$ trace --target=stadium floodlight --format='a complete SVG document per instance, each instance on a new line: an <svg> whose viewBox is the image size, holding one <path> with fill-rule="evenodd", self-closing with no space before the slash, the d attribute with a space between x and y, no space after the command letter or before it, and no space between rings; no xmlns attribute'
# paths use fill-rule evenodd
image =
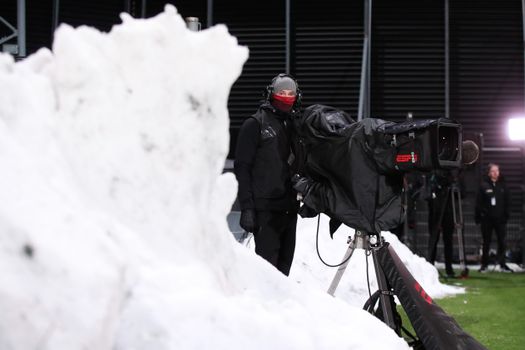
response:
<svg viewBox="0 0 525 350"><path fill-rule="evenodd" d="M517 141L525 141L525 116L515 116L517 117L513 117L508 120L508 133L510 140Z"/></svg>

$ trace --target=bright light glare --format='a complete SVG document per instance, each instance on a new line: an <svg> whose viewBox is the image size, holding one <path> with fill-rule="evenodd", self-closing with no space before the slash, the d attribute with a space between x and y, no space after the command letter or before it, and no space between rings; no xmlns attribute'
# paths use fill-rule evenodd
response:
<svg viewBox="0 0 525 350"><path fill-rule="evenodd" d="M525 117L516 117L514 118L510 118L508 122L508 133L510 140L525 140Z"/></svg>

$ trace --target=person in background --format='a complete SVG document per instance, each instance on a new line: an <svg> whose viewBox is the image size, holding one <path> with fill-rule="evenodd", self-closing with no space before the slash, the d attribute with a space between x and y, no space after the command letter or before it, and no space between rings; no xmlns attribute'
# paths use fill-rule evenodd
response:
<svg viewBox="0 0 525 350"><path fill-rule="evenodd" d="M292 187L291 179L293 172L291 168L294 158L292 151L292 118L298 113L301 95L296 79L287 74L278 74L267 87L264 100L254 115L244 121L238 136L234 165L234 171L239 184L238 197L241 210L240 226L245 230L254 234L255 252L273 265L287 277L293 261L295 246L298 203L296 199L296 193Z"/></svg>
<svg viewBox="0 0 525 350"><path fill-rule="evenodd" d="M404 175L403 184L403 191L402 204L404 208L404 216L405 214L404 222L394 229L390 230L393 234L397 236L399 240L409 246L414 244L413 240L408 236L414 236L409 234L410 231L415 229L416 223L417 200L421 197L423 192L422 187L423 187L422 176L419 172L409 172Z"/></svg>
<svg viewBox="0 0 525 350"><path fill-rule="evenodd" d="M442 233L444 250L445 269L447 277L454 278L455 274L452 266L453 250L453 235L457 228L457 233L462 235L463 227L463 219L461 210L456 210L456 216L454 213L454 207L462 205L460 199L465 198L466 191L465 187L464 172L466 168L476 163L479 157L479 147L473 140L463 140L461 150L461 166L456 169L442 169L436 170L430 174L423 189L422 197L427 199L428 203L429 213L428 223L430 236L429 237L428 254L427 259L430 263L434 264L436 258L437 246L440 234ZM465 247L464 235L457 238L464 243L457 248L464 249L459 252L461 263L461 256L465 257L464 245ZM464 270L460 273L463 278L468 275L468 269L464 266ZM459 192L459 199L452 193L457 191Z"/></svg>
<svg viewBox="0 0 525 350"><path fill-rule="evenodd" d="M461 183L458 170L437 170L430 174L428 184L429 188L429 192L427 200L429 216L428 215L429 236L427 260L433 265L436 259L438 241L441 235L443 240L445 271L448 278L454 278L455 274L452 266L453 250L454 216L452 203L451 188L455 183L459 186L462 198L464 195L464 187Z"/></svg>
<svg viewBox="0 0 525 350"><path fill-rule="evenodd" d="M500 174L499 166L491 162L488 166L488 171L487 175L483 180L477 194L475 212L475 223L481 225L481 231L483 240L482 257L480 272L486 272L489 261L489 254L492 232L495 231L497 238L497 258L502 271L507 272L514 272L505 264L505 247L506 225L510 212L510 194L503 178Z"/></svg>

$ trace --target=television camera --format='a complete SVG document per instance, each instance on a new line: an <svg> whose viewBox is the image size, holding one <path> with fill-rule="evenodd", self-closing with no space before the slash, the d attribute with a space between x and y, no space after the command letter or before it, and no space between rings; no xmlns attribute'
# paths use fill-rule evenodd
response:
<svg viewBox="0 0 525 350"><path fill-rule="evenodd" d="M391 230L401 224L404 218L402 201L403 175L411 171L455 170L465 163L471 162L475 153L472 144L468 143L464 152L461 125L449 119L407 120L400 124L370 117L357 122L343 111L329 106L314 105L307 108L302 116L295 120L295 128L302 157L298 162L301 172L292 179L303 203L298 214L304 217L313 217L323 212L330 217L330 234L334 233L341 224L354 228L356 232L329 289L329 293L333 295L355 248L363 248L372 255L379 289L365 304L365 308L376 315L399 334L401 327L393 296L397 295L419 337L412 345L426 348L469 349L485 349L476 340L466 333L431 299L408 271L393 249L380 235L381 231ZM374 312L376 301L379 305Z"/></svg>

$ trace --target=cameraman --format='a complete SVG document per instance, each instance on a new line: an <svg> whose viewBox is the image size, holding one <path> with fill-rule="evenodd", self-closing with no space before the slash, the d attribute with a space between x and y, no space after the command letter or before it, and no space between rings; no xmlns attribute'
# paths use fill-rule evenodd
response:
<svg viewBox="0 0 525 350"><path fill-rule="evenodd" d="M488 166L488 172L481 184L477 195L475 213L475 220L476 224L481 224L481 230L483 239L482 258L482 263L479 272L486 272L489 261L489 253L492 231L495 230L498 244L497 255L501 270L505 272L514 272L505 264L505 246L506 224L508 220L510 212L510 195L505 182L500 175L498 164L490 163Z"/></svg>
<svg viewBox="0 0 525 350"><path fill-rule="evenodd" d="M451 189L452 186L459 186L461 197L464 197L464 187L460 177L460 170L437 170L430 174L429 185L428 203L429 215L428 219L429 231L428 256L427 259L432 265L435 262L438 243L441 232L443 237L444 251L445 269L447 277L454 279L455 275L452 267L454 222Z"/></svg>
<svg viewBox="0 0 525 350"><path fill-rule="evenodd" d="M291 75L280 74L273 78L266 90L265 99L254 115L244 121L238 136L234 166L235 174L239 184L238 197L241 208L240 227L254 234L256 253L268 261L288 277L294 254L298 203L291 182L291 163L294 157L291 151L292 143L292 117L297 113L300 103L300 92L296 81Z"/></svg>

